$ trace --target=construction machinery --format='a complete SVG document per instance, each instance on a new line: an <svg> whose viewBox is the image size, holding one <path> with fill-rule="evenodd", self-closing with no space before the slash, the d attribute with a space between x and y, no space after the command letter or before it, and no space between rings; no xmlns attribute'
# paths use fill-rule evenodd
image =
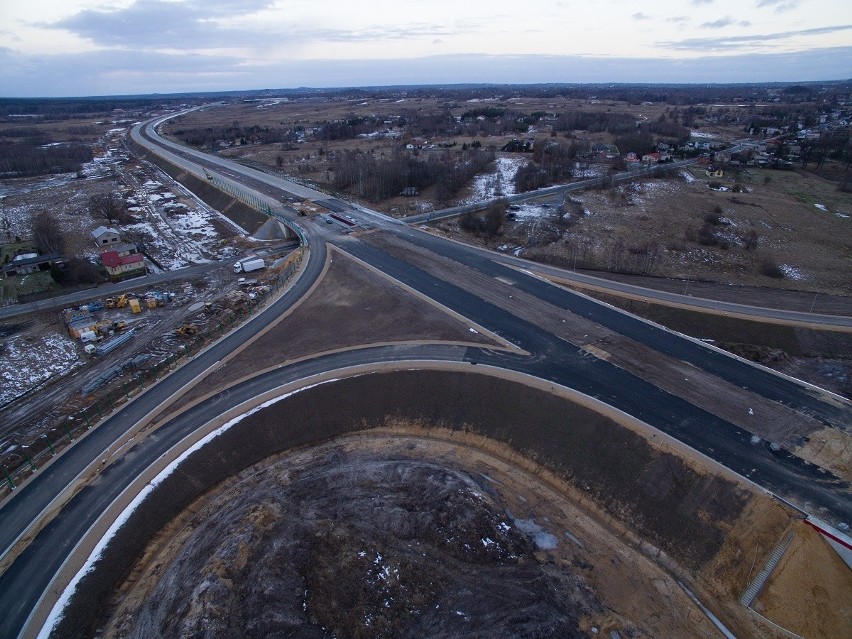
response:
<svg viewBox="0 0 852 639"><path fill-rule="evenodd" d="M198 327L194 324L184 324L180 326L175 329L175 333L180 336L185 337L192 337L198 333Z"/></svg>

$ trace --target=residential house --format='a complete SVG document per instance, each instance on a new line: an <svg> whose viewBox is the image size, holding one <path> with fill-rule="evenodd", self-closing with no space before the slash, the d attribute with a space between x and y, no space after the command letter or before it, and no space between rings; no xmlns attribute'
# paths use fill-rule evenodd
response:
<svg viewBox="0 0 852 639"><path fill-rule="evenodd" d="M101 256L102 262L107 271L109 276L112 281L118 281L146 274L146 267L144 261L144 256L138 253L133 253L122 256L116 251L113 250L104 252Z"/></svg>
<svg viewBox="0 0 852 639"><path fill-rule="evenodd" d="M413 137L406 145L406 149L421 149L427 146L428 140L421 137Z"/></svg>
<svg viewBox="0 0 852 639"><path fill-rule="evenodd" d="M100 226L91 232L97 246L106 246L120 243L121 241L120 234L116 230L109 227Z"/></svg>
<svg viewBox="0 0 852 639"><path fill-rule="evenodd" d="M59 254L54 253L42 255L35 253L27 253L16 256L9 264L3 266L2 271L4 277L9 277L25 275L40 271L49 271L52 265L62 266L63 263Z"/></svg>
<svg viewBox="0 0 852 639"><path fill-rule="evenodd" d="M115 251L121 257L125 257L134 254L138 253L138 249L136 245L132 243L120 243L110 247L110 251Z"/></svg>
<svg viewBox="0 0 852 639"><path fill-rule="evenodd" d="M720 178L724 176L724 172L722 168L714 165L709 165L705 171L707 177L714 178Z"/></svg>

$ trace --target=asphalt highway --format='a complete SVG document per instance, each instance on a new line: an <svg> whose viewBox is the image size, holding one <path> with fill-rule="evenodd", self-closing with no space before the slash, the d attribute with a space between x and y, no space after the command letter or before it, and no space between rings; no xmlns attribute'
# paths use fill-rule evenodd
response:
<svg viewBox="0 0 852 639"><path fill-rule="evenodd" d="M852 427L852 412L849 408L827 403L818 391L745 362L693 340L684 338L658 326L527 274L497 262L476 249L454 242L445 242L429 234L405 232L397 234L407 241L424 247L436 254L449 258L466 268L471 268L491 277L512 281L516 287L541 300L592 321L674 358L687 362L700 369L717 376L737 386L778 402L831 425L843 428Z"/></svg>
<svg viewBox="0 0 852 639"><path fill-rule="evenodd" d="M179 389L194 380L301 298L318 278L326 259L327 241L527 351L530 355L459 346L388 346L364 348L314 358L254 377L219 393L175 417L136 444L131 452L102 470L98 479L72 497L53 521L43 528L0 578L0 637L18 637L30 614L70 552L108 506L143 471L192 432L228 410L281 385L350 366L422 360L479 364L517 371L569 387L596 398L661 430L772 492L806 505L825 520L852 521L849 485L785 451L751 443L751 434L624 370L583 352L580 345L569 343L487 301L474 291L445 281L356 237L342 235L338 226L301 221L295 218L310 246L304 272L291 289L269 307L114 414L49 466L38 472L1 510L0 548L4 554L61 491L110 446L169 399ZM431 236L374 212L351 208L355 220L460 264L458 269L473 269L491 277L509 278L520 289L571 314L581 316L751 391L842 429L850 427L850 408L825 401L814 391L515 269L503 257ZM267 174L166 142L170 159L195 172L211 171L279 203L289 195L323 201L331 196ZM150 146L162 144L148 127L136 126L132 135L138 143Z"/></svg>

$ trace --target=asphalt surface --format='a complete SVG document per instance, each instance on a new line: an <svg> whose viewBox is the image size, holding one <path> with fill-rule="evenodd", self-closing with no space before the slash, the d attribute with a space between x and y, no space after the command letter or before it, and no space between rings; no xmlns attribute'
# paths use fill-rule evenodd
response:
<svg viewBox="0 0 852 639"><path fill-rule="evenodd" d="M655 427L770 490L812 508L822 519L852 521L849 486L786 452L751 443L751 434L601 359L587 356L581 349L478 297L475 292L455 286L357 239L342 236L338 226L307 221L301 230L311 245L304 273L289 291L254 318L113 415L26 484L1 510L0 545L4 553L54 498L109 447L186 384L192 381L264 327L268 319L281 314L307 292L323 268L328 241L527 351L531 356L460 346L386 346L359 349L312 359L255 377L203 401L145 437L128 454L102 471L98 480L76 494L53 521L44 528L0 578L0 637L18 637L29 615L74 546L111 502L143 471L193 431L229 409L280 385L349 366L424 359L485 364L529 374L575 389L611 405ZM818 395L804 387L518 271L492 255L407 228L379 214L354 209L349 211L358 221L376 227L492 277L508 277L521 289L568 312L580 315L749 390L834 425L849 427L849 411L820 400ZM198 156L208 170L224 174L280 203L288 195L326 201L330 196L261 172L172 145L173 160L189 165Z"/></svg>

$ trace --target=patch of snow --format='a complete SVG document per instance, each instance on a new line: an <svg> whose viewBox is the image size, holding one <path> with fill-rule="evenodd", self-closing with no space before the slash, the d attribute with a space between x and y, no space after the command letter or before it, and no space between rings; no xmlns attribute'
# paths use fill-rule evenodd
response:
<svg viewBox="0 0 852 639"><path fill-rule="evenodd" d="M801 270L795 267L785 264L781 264L780 268L784 273L786 277L795 280L804 280L805 277Z"/></svg>
<svg viewBox="0 0 852 639"><path fill-rule="evenodd" d="M828 211L828 208L824 205L819 203L815 203L814 206L819 209L823 211Z"/></svg>
<svg viewBox="0 0 852 639"><path fill-rule="evenodd" d="M514 519L513 521L518 529L530 537L538 549L545 550L551 550L557 548L558 542L556 536L546 531L532 519Z"/></svg>
<svg viewBox="0 0 852 639"><path fill-rule="evenodd" d="M60 333L46 335L42 340L29 341L24 335L12 335L1 344L4 348L3 356L0 360L0 406L45 382L55 375L63 375L84 364L79 358L75 342L69 337Z"/></svg>
<svg viewBox="0 0 852 639"><path fill-rule="evenodd" d="M545 206L538 204L531 204L525 203L519 205L519 208L514 210L516 220L530 220L553 215L553 208L550 206Z"/></svg>
<svg viewBox="0 0 852 639"><path fill-rule="evenodd" d="M510 157L497 157L495 161L496 167L494 172L481 174L474 177L472 187L474 193L462 203L473 203L505 195L515 194L514 177L519 167L526 162L526 158Z"/></svg>

